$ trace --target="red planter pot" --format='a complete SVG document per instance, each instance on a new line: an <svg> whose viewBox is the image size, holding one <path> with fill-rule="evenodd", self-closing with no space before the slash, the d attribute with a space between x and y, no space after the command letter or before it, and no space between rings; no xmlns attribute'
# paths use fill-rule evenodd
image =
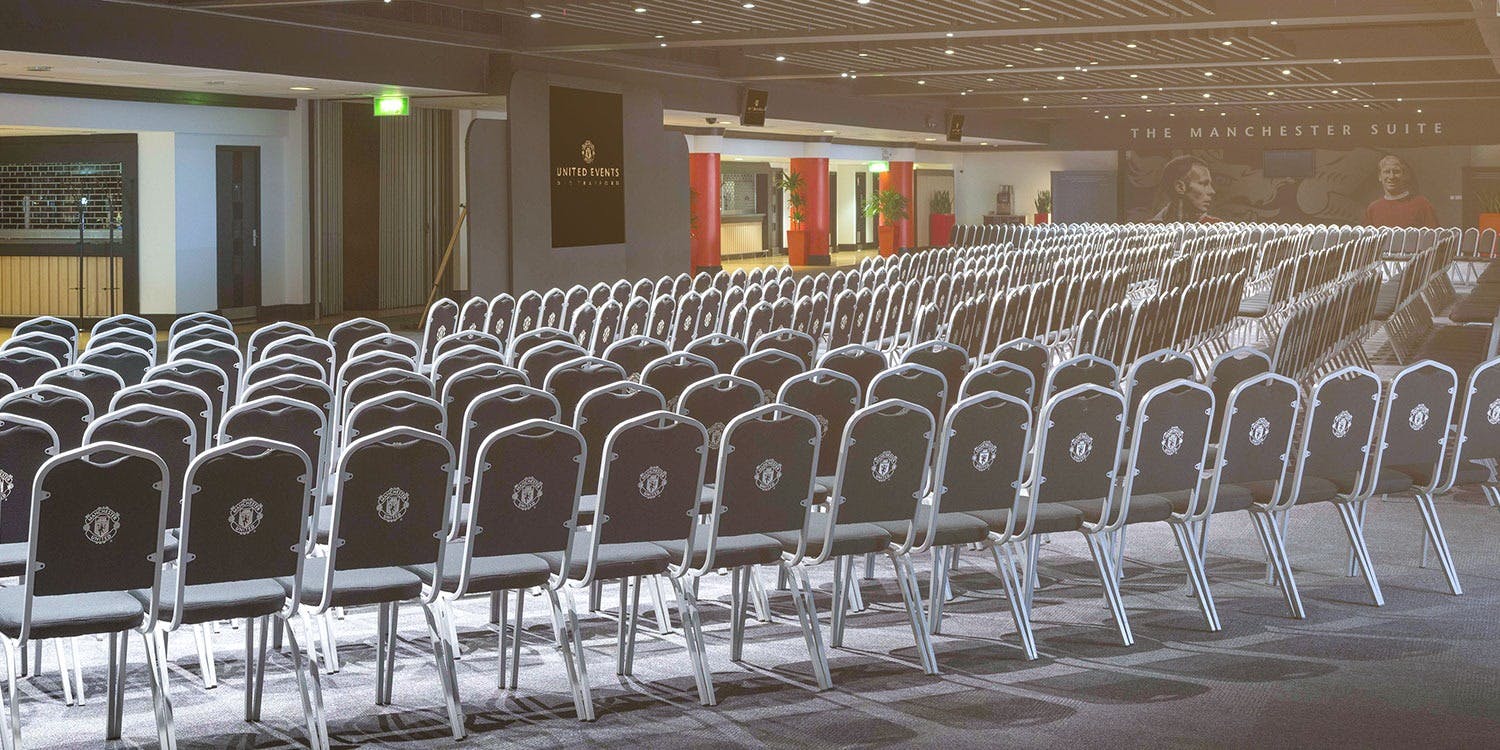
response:
<svg viewBox="0 0 1500 750"><path fill-rule="evenodd" d="M788 261L790 265L797 266L807 265L808 251L810 241L809 230L788 230L787 234L788 246Z"/></svg>
<svg viewBox="0 0 1500 750"><path fill-rule="evenodd" d="M1044 224L1050 222L1050 213L1036 213L1033 218L1035 224Z"/></svg>
<svg viewBox="0 0 1500 750"><path fill-rule="evenodd" d="M950 243L955 220L955 214L939 214L935 213L929 215L929 246L945 246Z"/></svg>
<svg viewBox="0 0 1500 750"><path fill-rule="evenodd" d="M879 253L881 257L887 257L896 253L896 227L893 225L880 225L877 231Z"/></svg>

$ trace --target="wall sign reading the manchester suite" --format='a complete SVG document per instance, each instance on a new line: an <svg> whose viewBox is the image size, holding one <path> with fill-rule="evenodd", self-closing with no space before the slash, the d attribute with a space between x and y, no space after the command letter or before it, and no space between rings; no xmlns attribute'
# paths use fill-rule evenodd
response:
<svg viewBox="0 0 1500 750"><path fill-rule="evenodd" d="M1182 138L1197 139L1241 139L1248 141L1312 137L1334 141L1341 138L1395 136L1414 137L1430 136L1439 137L1444 136L1444 124L1440 121L1418 121L1357 123L1313 122L1282 124L1270 124L1232 121L1222 124L1129 127L1130 139L1137 141L1169 141Z"/></svg>
<svg viewBox="0 0 1500 750"><path fill-rule="evenodd" d="M624 243L625 237L622 98L620 94L553 86L549 93L550 179L552 246L558 248Z"/></svg>

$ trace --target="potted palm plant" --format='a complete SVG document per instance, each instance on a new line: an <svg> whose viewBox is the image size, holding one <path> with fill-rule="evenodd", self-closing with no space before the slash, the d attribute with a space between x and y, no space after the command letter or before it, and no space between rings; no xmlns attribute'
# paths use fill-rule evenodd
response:
<svg viewBox="0 0 1500 750"><path fill-rule="evenodd" d="M929 200L929 246L941 246L949 244L955 222L955 216L953 212L952 198L950 190L935 191Z"/></svg>
<svg viewBox="0 0 1500 750"><path fill-rule="evenodd" d="M788 170L776 181L776 189L787 192L787 201L790 226L787 232L788 252L788 260L790 265L806 265L808 248L810 244L809 232L804 225L806 218L805 178L801 173Z"/></svg>
<svg viewBox="0 0 1500 750"><path fill-rule="evenodd" d="M1039 224L1050 222L1050 215L1052 207L1052 195L1050 189L1038 191L1034 203L1036 210L1034 217L1034 223Z"/></svg>
<svg viewBox="0 0 1500 750"><path fill-rule="evenodd" d="M1487 228L1493 229L1500 233L1500 191L1483 191L1478 194L1480 209L1478 220L1478 227L1481 231Z"/></svg>
<svg viewBox="0 0 1500 750"><path fill-rule="evenodd" d="M908 199L902 194L894 190L877 190L865 206L865 215L876 217L881 221L878 230L878 244L881 256L891 256L896 250L896 223L909 218Z"/></svg>

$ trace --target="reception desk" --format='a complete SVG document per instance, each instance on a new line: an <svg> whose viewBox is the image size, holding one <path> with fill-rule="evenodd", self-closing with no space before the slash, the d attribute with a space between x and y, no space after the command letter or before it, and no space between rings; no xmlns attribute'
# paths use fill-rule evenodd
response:
<svg viewBox="0 0 1500 750"><path fill-rule="evenodd" d="M722 214L721 219L721 257L731 257L762 254L766 251L765 230L765 215L760 213L752 214Z"/></svg>

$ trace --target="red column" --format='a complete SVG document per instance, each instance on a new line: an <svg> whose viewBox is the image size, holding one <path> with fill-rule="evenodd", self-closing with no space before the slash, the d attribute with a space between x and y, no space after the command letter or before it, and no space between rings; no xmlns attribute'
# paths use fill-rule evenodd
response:
<svg viewBox="0 0 1500 750"><path fill-rule="evenodd" d="M825 157L795 157L790 160L791 173L802 175L804 186L802 191L805 202L804 209L804 219L800 227L793 226L791 230L804 229L805 244L803 253L796 253L796 241L789 232L788 243L790 260L793 265L829 265L829 207L828 178L829 160Z"/></svg>
<svg viewBox="0 0 1500 750"><path fill-rule="evenodd" d="M914 211L914 163L910 161L890 161L888 171L880 175L880 190L894 190L904 196L907 202L907 218L894 223L896 249L916 246Z"/></svg>
<svg viewBox="0 0 1500 750"><path fill-rule="evenodd" d="M690 209L693 218L690 242L692 271L716 271L721 269L721 213L720 194L721 172L721 154L714 153L689 153L689 163L691 195Z"/></svg>

